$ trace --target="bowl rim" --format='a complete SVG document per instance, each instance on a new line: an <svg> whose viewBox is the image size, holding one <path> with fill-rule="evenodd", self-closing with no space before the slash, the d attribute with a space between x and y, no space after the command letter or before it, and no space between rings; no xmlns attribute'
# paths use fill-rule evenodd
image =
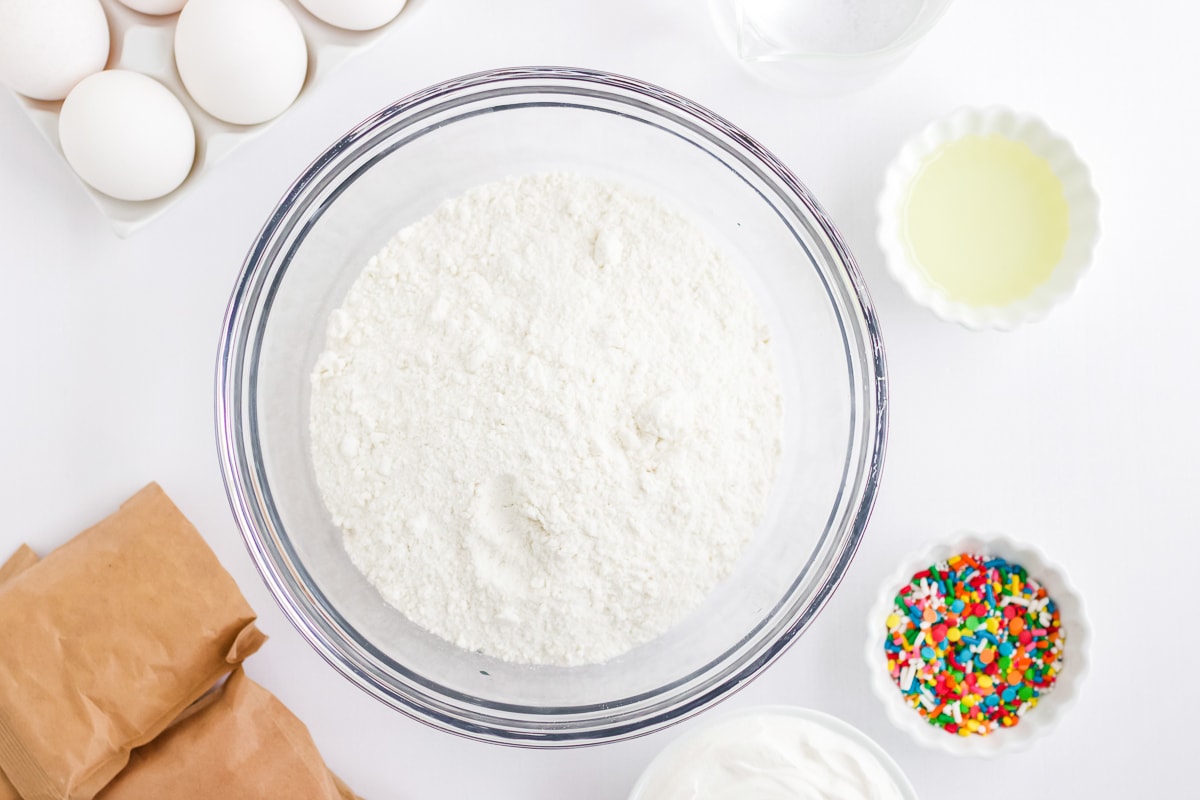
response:
<svg viewBox="0 0 1200 800"><path fill-rule="evenodd" d="M672 92L639 80L601 71L563 67L516 67L479 72L439 83L392 103L340 137L304 170L282 198L255 239L235 283L221 329L216 364L215 396L216 442L227 499L249 553L277 604L306 641L332 666L363 691L412 718L473 739L529 747L567 747L621 740L652 732L694 715L740 688L778 658L824 607L858 549L877 494L888 429L887 373L878 321L862 275L844 240L805 187L761 144L716 114ZM262 311L259 304L265 281L296 222L288 219L296 207L306 210L305 197L335 180L328 171L340 155L389 125L400 124L433 105L456 96L469 96L498 84L516 87L513 91L564 91L568 86L646 106L662 119L668 111L714 140L719 136L728 153L779 183L780 197L809 219L840 264L834 265L848 306L843 335L853 337L860 352L854 363L863 373L853 388L863 431L852 435L852 449L862 450L845 468L855 467L854 480L843 483L843 492L851 492L844 514L845 542L830 551L829 564L818 576L808 605L781 618L789 622L776 638L735 659L737 670L721 661L742 646L736 643L714 662L728 668L711 672L721 678L698 690L686 687L665 706L616 725L594 715L577 731L562 723L523 720L521 728L511 714L493 725L462 719L467 712L481 708L479 698L463 696L469 707L425 694L415 699L351 663L312 627L331 620L315 619L300 606L300 599L312 600L316 589L312 584L293 589L258 523L270 523L266 481L256 482L245 444L242 417L256 418L244 405L254 406L256 359L246 357L250 326Z"/></svg>
<svg viewBox="0 0 1200 800"><path fill-rule="evenodd" d="M881 745L856 726L830 713L812 708L782 704L768 704L740 708L706 721L667 744L645 766L631 790L627 800L646 800L643 795L649 782L670 756L685 749L688 745L710 730L738 717L767 716L788 716L814 723L846 738L862 747L873 756L895 782L902 800L918 800L918 796L909 779L893 756Z"/></svg>
<svg viewBox="0 0 1200 800"><path fill-rule="evenodd" d="M930 542L901 561L880 585L879 591L866 616L864 656L872 692L880 701L889 720L922 746L956 756L993 757L1025 750L1050 732L1077 701L1081 686L1090 670L1091 627L1082 597L1063 568L1047 557L1039 547L999 534L979 534L964 532L951 540ZM883 626L898 590L909 582L914 574L934 563L964 552L980 552L1020 564L1049 591L1061 608L1064 600L1078 611L1063 622L1069 633L1064 661L1066 668L1056 680L1053 690L1018 725L984 736L961 736L949 734L929 723L907 704L882 661Z"/></svg>
<svg viewBox="0 0 1200 800"><path fill-rule="evenodd" d="M1100 235L1099 202L1089 169L1067 139L1036 116L999 105L980 108L963 107L932 121L905 142L885 170L883 186L876 200L877 220L876 239L882 251L886 269L910 297L943 320L959 324L971 330L1011 330L1024 323L1039 321L1071 296L1092 263ZM912 261L903 231L903 206L910 185L922 169L928 157L944 146L968 136L998 135L1023 144L1048 163L1061 184L1068 207L1069 229L1062 256L1047 279L1028 295L1001 306L968 304L950 297L927 277L923 269Z"/></svg>

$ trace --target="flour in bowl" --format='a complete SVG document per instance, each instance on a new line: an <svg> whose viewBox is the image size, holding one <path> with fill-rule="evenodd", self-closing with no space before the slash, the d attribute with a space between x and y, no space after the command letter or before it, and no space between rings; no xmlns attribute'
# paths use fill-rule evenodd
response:
<svg viewBox="0 0 1200 800"><path fill-rule="evenodd" d="M652 639L686 617L731 570L761 521L780 457L781 393L770 350L769 333L748 287L729 260L688 220L651 197L611 182L549 173L478 186L402 231L369 262L329 321L326 342L312 373L311 417L312 459L319 487L351 559L390 604L423 628L461 647L518 663L577 665L607 660Z"/></svg>

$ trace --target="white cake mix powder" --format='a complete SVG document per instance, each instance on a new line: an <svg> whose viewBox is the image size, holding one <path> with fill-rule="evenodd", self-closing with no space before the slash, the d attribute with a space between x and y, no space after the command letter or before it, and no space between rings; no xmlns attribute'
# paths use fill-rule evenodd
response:
<svg viewBox="0 0 1200 800"><path fill-rule="evenodd" d="M573 665L604 661L657 636L687 615L731 571L762 517L780 455L781 395L766 328L747 286L721 252L688 221L650 197L594 178L554 174L509 180L475 188L402 231L368 264L328 323L326 346L312 373L311 422L313 466L327 508L342 531L348 556L387 600L414 622L459 646L518 663Z"/></svg>

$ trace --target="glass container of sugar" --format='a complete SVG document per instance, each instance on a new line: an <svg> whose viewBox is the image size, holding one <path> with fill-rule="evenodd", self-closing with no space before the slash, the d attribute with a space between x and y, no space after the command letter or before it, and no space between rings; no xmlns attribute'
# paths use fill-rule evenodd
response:
<svg viewBox="0 0 1200 800"><path fill-rule="evenodd" d="M710 0L710 11L722 39L747 70L766 81L809 93L828 94L858 90L877 80L909 54L948 9L951 0Z"/></svg>

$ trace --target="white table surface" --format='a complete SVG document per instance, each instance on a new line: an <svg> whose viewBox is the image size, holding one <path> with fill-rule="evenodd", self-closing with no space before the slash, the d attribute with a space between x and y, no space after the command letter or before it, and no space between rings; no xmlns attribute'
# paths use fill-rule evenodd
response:
<svg viewBox="0 0 1200 800"><path fill-rule="evenodd" d="M225 501L212 431L212 373L218 330L227 296L250 242L286 186L317 153L360 119L413 90L458 74L515 64L570 64L626 73L669 87L727 116L773 149L809 185L843 231L863 267L882 322L891 378L892 426L881 492L863 545L842 586L815 624L768 672L722 707L786 702L826 710L863 729L892 753L923 797L1186 797L1198 737L1190 717L1200 702L1195 568L1200 559L1194 504L1196 481L1200 274L1194 247L1200 174L1197 13L1185 0L1132 4L1106 0L960 0L913 56L874 88L849 96L811 100L755 82L720 47L702 0L610 0L598 4L550 0L412 0L405 19L378 47L340 69L316 95L218 167L168 214L129 240L117 240L64 165L7 94L0 93L0 314L5 379L0 401L0 559L24 540L44 552L105 515L148 480L158 480L199 527L258 611L272 639L247 669L306 720L331 766L369 800L436 798L622 798L653 755L696 721L629 743L565 752L528 751L480 744L435 731L384 707L336 675L284 620L245 552ZM998 530L1035 542L1067 567L1087 601L1095 632L1092 670L1079 703L1035 750L989 763L924 751L891 726L869 690L861 657L863 617L880 581L898 559L930 537L946 538L960 529ZM940 321L908 300L885 273L873 237L873 205L885 164L910 132L956 106L996 103L1032 111L1072 139L1091 168L1102 202L1102 238L1097 260L1075 296L1047 320L1011 333L972 333Z"/></svg>

